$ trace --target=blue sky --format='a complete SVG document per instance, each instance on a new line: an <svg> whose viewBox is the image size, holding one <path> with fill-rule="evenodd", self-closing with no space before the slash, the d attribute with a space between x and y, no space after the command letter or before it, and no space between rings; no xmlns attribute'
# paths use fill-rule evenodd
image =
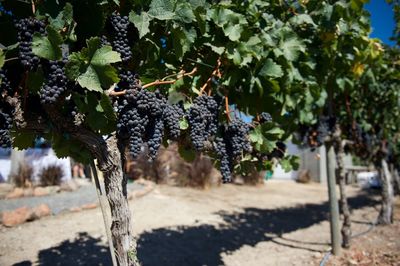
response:
<svg viewBox="0 0 400 266"><path fill-rule="evenodd" d="M370 2L365 6L367 10L371 13L371 18L372 30L371 37L375 38L379 38L386 44L390 45L394 45L395 43L389 39L392 34L395 25L393 16L393 12L391 6L387 4L385 0L370 0Z"/></svg>

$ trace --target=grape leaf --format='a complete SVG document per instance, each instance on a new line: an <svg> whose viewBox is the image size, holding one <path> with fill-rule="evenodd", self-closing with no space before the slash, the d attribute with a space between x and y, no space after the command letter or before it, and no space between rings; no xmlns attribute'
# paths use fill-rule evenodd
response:
<svg viewBox="0 0 400 266"><path fill-rule="evenodd" d="M129 15L129 20L134 24L137 29L139 33L139 38L141 38L150 32L149 25L150 27L150 21L151 19L148 14L149 13L143 12L139 15L138 15L132 11Z"/></svg>
<svg viewBox="0 0 400 266"><path fill-rule="evenodd" d="M268 58L265 63L263 67L261 69L259 73L262 77L267 78L269 77L278 78L283 76L283 72L281 66L276 63L270 58Z"/></svg>
<svg viewBox="0 0 400 266"><path fill-rule="evenodd" d="M118 75L116 69L110 65L114 63L122 61L118 52L112 51L111 46L106 46L100 47L100 43L99 38L92 38L87 41L87 48L83 48L80 52L72 53L66 67L66 73L69 78L77 81L83 88L87 88L89 90L102 92L104 88L108 88L113 84L119 81Z"/></svg>
<svg viewBox="0 0 400 266"><path fill-rule="evenodd" d="M173 11L174 5L173 1L169 0L152 0L150 4L150 8L148 12L148 15L155 18L159 20L169 20L173 18L174 17L174 13Z"/></svg>
<svg viewBox="0 0 400 266"><path fill-rule="evenodd" d="M32 52L36 55L43 58L50 60L59 60L62 56L62 52L60 46L63 42L62 36L60 34L52 25L46 26L47 36L42 36L38 33L34 33L32 44Z"/></svg>

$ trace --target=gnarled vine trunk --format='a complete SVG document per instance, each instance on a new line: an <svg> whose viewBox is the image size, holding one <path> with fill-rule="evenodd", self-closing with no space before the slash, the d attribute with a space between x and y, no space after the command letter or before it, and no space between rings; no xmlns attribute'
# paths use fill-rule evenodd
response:
<svg viewBox="0 0 400 266"><path fill-rule="evenodd" d="M59 114L56 109L48 109L47 112L54 126L53 130L63 133L69 133L71 137L81 142L91 153L93 157L97 159L99 169L103 172L106 192L111 211L111 235L114 247L118 265L123 266L141 266L137 258L136 243L132 233L131 216L127 198L127 181L123 175L121 154L118 148L118 142L115 134L104 140L102 136L88 129L78 121L72 123ZM15 108L14 121L16 128L22 132L29 132L44 133L47 127L47 123L44 119L31 117L29 112L23 112L20 99L16 97L7 97L7 101Z"/></svg>
<svg viewBox="0 0 400 266"><path fill-rule="evenodd" d="M132 265L136 266L140 265L137 258L136 243L132 233L131 215L127 198L127 180L123 173L121 156L117 144L117 140L114 135L107 140L107 146L105 151L107 154L107 161L102 164L99 164L99 169L103 172L106 194L110 205L111 213L111 234L117 260L118 264L122 266L128 265Z"/></svg>
<svg viewBox="0 0 400 266"><path fill-rule="evenodd" d="M341 211L343 215L343 223L341 231L342 237L342 245L345 249L350 247L351 234L351 222L350 211L347 198L346 189L346 179L344 165L344 151L342 141L338 135L335 140L335 147L337 166L336 176L337 176L339 184L340 195L340 199L339 203Z"/></svg>
<svg viewBox="0 0 400 266"><path fill-rule="evenodd" d="M381 159L381 166L380 173L382 184L382 204L380 213L378 219L378 224L391 224L393 221L393 194L392 176L389 170L388 164L387 163L385 159Z"/></svg>

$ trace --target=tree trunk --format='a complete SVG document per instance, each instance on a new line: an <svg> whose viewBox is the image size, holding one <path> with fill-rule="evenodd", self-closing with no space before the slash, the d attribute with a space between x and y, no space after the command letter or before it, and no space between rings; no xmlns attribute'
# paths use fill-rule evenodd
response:
<svg viewBox="0 0 400 266"><path fill-rule="evenodd" d="M335 155L334 148L332 144L326 142L327 146L327 151L328 165L327 163L328 172L327 170L328 175L327 179L329 200L330 214L330 224L331 240L332 254L337 255L341 255L340 239L339 210L336 192L335 168Z"/></svg>
<svg viewBox="0 0 400 266"><path fill-rule="evenodd" d="M340 196L339 206L342 212L343 216L343 223L341 231L342 237L342 245L345 249L350 247L351 233L351 222L350 211L347 199L346 190L346 179L344 165L344 159L343 161L344 154L343 145L339 137L336 142L335 146L336 150L337 172L336 171L337 177L339 182Z"/></svg>
<svg viewBox="0 0 400 266"><path fill-rule="evenodd" d="M111 233L117 259L119 266L126 266L131 265L136 266L140 265L137 257L136 242L132 234L131 215L127 198L127 180L123 173L121 154L120 153L117 144L117 140L114 135L107 140L107 156L108 160L104 162L99 161L99 169L103 172L104 176L105 188L111 211Z"/></svg>
<svg viewBox="0 0 400 266"><path fill-rule="evenodd" d="M385 159L382 159L381 164L382 167L380 172L382 184L382 205L380 213L378 219L378 224L383 224L381 225L390 224L393 222L393 193L392 176L389 170L388 165Z"/></svg>

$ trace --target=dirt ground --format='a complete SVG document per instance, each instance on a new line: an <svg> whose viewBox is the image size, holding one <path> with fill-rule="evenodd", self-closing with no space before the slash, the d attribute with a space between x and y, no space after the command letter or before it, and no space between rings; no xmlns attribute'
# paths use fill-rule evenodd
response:
<svg viewBox="0 0 400 266"><path fill-rule="evenodd" d="M226 185L204 191L194 189L165 186L158 186L150 193L143 197L130 202L134 220L134 230L138 240L138 255L144 266L217 265L242 266L277 265L319 265L329 248L329 233L327 195L325 185L315 184L299 184L289 181L272 180L260 187ZM0 227L0 265L111 265L101 212L98 208L75 213L66 213L32 222L13 228ZM400 265L400 215L396 214L394 225L383 227L376 227L367 233L354 239L352 248L339 257L330 257L326 265ZM370 223L376 220L379 209L379 198L373 191L365 192L353 187L348 187L349 199L352 209L353 231L355 235L372 229ZM397 200L397 211L400 211L400 204Z"/></svg>

